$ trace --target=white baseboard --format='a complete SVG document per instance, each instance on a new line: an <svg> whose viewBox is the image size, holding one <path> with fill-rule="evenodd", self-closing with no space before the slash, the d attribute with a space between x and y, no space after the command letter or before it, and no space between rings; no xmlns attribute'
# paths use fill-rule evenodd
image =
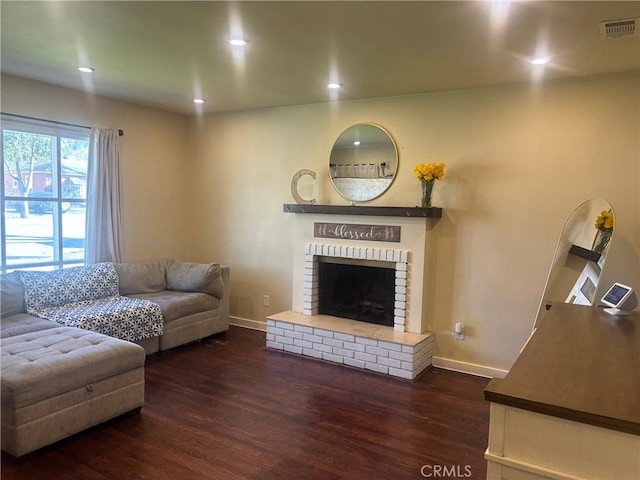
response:
<svg viewBox="0 0 640 480"><path fill-rule="evenodd" d="M266 321L260 321L254 320L238 317L230 316L230 325L262 331L266 332Z"/></svg>
<svg viewBox="0 0 640 480"><path fill-rule="evenodd" d="M508 372L508 370L499 369L471 363L440 357L433 356L432 361L433 367L460 372L488 378L504 378Z"/></svg>

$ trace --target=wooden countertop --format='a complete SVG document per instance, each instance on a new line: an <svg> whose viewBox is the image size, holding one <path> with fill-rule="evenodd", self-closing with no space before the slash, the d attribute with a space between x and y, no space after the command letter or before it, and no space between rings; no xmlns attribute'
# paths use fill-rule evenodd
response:
<svg viewBox="0 0 640 480"><path fill-rule="evenodd" d="M492 380L483 392L486 400L526 410L628 433L640 435L640 313L636 311L627 316L613 316L604 312L603 308L554 303L505 378Z"/></svg>

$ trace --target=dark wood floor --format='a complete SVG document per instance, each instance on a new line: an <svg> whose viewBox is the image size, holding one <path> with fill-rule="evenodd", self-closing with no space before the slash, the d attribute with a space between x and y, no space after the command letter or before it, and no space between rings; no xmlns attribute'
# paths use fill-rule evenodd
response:
<svg viewBox="0 0 640 480"><path fill-rule="evenodd" d="M150 479L231 479L385 479L456 478L485 479L486 467L483 455L487 443L489 407L482 397L486 379L435 369L428 371L413 383L264 349L265 333L233 327L227 334L147 358L146 372L146 402L141 414L118 419L48 447L21 465L2 459L2 480L21 479ZM450 473L449 477L433 475L436 471Z"/></svg>

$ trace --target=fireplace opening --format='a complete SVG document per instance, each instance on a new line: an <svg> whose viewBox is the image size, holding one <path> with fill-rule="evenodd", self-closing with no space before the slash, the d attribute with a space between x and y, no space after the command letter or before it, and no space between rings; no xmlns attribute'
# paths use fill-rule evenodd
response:
<svg viewBox="0 0 640 480"><path fill-rule="evenodd" d="M367 261L332 257L319 257L319 302L318 311L323 314L394 327L395 272L395 264L390 262Z"/></svg>

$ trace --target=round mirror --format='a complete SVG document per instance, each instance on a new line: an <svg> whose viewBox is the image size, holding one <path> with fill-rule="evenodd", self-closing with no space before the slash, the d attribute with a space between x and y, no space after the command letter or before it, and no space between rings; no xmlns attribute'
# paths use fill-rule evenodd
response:
<svg viewBox="0 0 640 480"><path fill-rule="evenodd" d="M330 177L333 185L340 195L353 202L364 202L372 200L383 194L391 185L396 175L398 168L398 151L395 143L390 134L381 126L371 123L360 123L352 126L345 130L337 139L331 151L329 163Z"/></svg>
<svg viewBox="0 0 640 480"><path fill-rule="evenodd" d="M596 294L601 273L604 266L615 227L615 220L612 206L604 199L590 199L577 206L565 222L548 275L546 284L534 324L534 330L546 312L551 306L551 302L560 302L587 305L594 305L598 300Z"/></svg>

